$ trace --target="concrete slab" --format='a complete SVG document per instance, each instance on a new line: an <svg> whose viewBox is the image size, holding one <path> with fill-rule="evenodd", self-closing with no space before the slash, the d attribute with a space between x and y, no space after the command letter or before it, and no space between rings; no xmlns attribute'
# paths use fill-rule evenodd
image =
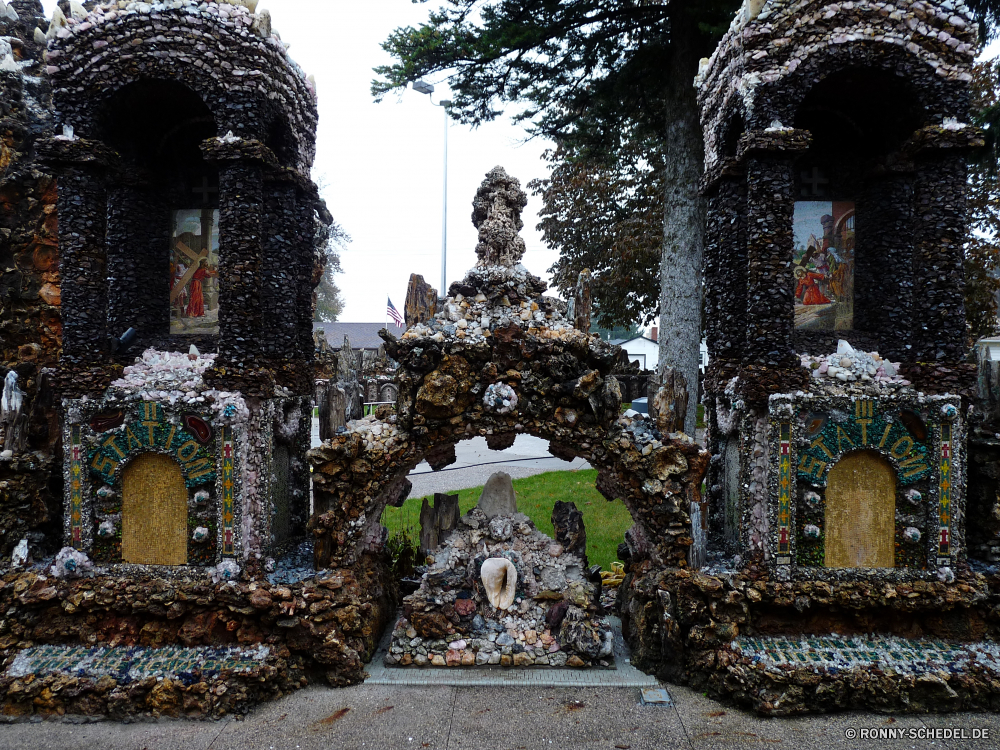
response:
<svg viewBox="0 0 1000 750"><path fill-rule="evenodd" d="M446 748L452 721L455 692L449 688L406 689L363 685L344 689L310 688L256 711L244 721L229 723L212 746L212 750L274 749L321 750L363 748L367 750L398 750L402 748Z"/></svg>
<svg viewBox="0 0 1000 750"><path fill-rule="evenodd" d="M812 750L870 748L883 744L908 748L943 748L942 743L908 738L884 739L870 739L863 737L863 730L891 729L898 734L910 729L917 731L924 725L920 717L912 715L888 716L866 713L852 713L786 718L763 718L752 713L720 704L688 688L670 686L670 692L675 706L693 748L732 749L751 746L774 745Z"/></svg>
<svg viewBox="0 0 1000 750"><path fill-rule="evenodd" d="M554 750L600 749L659 750L690 747L675 710L640 706L636 689L572 689L552 690L525 688L504 689L472 688L458 690L449 748L493 748L506 750L543 748Z"/></svg>

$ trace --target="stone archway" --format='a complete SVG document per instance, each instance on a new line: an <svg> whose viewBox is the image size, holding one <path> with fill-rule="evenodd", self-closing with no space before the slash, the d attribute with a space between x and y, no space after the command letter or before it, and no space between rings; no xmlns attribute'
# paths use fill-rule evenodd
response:
<svg viewBox="0 0 1000 750"><path fill-rule="evenodd" d="M622 499L635 522L629 543L633 563L649 558L656 567L687 567L692 544L691 507L700 502L700 487L709 457L689 437L669 434L649 418L621 416L621 391L612 373L621 349L589 334L589 318L581 313L572 316L585 330L576 328L563 301L542 295L547 285L518 264L525 247L511 227L520 228L520 210L527 201L518 184L499 168L490 173L474 200L476 225L480 230L479 264L452 288L434 316L409 328L398 341L383 329L387 355L398 362L396 413L386 422L372 417L353 421L309 455L313 470L315 513L312 523L317 569L350 565L385 537L379 520L386 505L402 503L408 491L406 474L424 458L437 471L455 462L455 443L483 435L491 449L510 447L516 434L527 433L550 441L550 452L565 460L582 457L599 470L597 489L608 499Z"/></svg>
<svg viewBox="0 0 1000 750"><path fill-rule="evenodd" d="M827 480L825 522L825 568L894 568L895 533L896 475L891 465L874 451L861 451L847 455L830 470Z"/></svg>
<svg viewBox="0 0 1000 750"><path fill-rule="evenodd" d="M188 494L180 466L170 457L157 453L145 453L132 460L122 473L122 560L127 563L154 565L185 565L188 560L187 540Z"/></svg>

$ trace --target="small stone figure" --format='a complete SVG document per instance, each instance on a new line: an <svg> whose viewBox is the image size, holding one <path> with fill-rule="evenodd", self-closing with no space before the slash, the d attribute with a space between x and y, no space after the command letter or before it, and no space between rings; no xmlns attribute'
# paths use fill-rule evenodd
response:
<svg viewBox="0 0 1000 750"><path fill-rule="evenodd" d="M521 188L518 180L508 175L503 168L498 166L489 172L474 198L472 220L479 233L479 242L476 248L478 258L477 267L500 266L512 267L519 263L525 252L525 243L518 233L523 227L521 212L527 204L527 196Z"/></svg>

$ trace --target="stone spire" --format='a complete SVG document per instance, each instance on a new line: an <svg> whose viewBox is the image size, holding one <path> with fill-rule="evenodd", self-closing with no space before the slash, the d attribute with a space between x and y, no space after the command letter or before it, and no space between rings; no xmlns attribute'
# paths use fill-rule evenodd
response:
<svg viewBox="0 0 1000 750"><path fill-rule="evenodd" d="M527 204L527 197L518 180L508 175L503 168L498 166L487 174L474 199L472 219L474 225L479 231L479 241L476 250L478 258L477 267L499 266L512 267L520 261L525 251L525 243L518 233L523 227L521 212Z"/></svg>

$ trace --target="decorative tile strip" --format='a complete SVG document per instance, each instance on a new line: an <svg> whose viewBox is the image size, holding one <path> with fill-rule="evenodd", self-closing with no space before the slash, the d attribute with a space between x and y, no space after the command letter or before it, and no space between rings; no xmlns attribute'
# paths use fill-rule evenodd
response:
<svg viewBox="0 0 1000 750"><path fill-rule="evenodd" d="M234 529L234 510L235 506L234 495L234 447L233 432L232 427L226 426L223 430L222 463L222 505L223 527L223 544L222 555L231 556L235 554L233 537Z"/></svg>
<svg viewBox="0 0 1000 750"><path fill-rule="evenodd" d="M951 518L951 493L952 425L946 423L941 425L939 484L939 524L938 565L949 565L951 554L950 548L951 542L950 522Z"/></svg>
<svg viewBox="0 0 1000 750"><path fill-rule="evenodd" d="M70 493L71 537L73 547L79 550L83 550L83 450L81 438L81 427L73 426L71 432L70 475L71 489Z"/></svg>
<svg viewBox="0 0 1000 750"><path fill-rule="evenodd" d="M778 520L778 541L777 564L782 565L787 565L791 563L790 552L791 505L792 477L790 427L790 423L781 423L780 428L779 453L779 497Z"/></svg>
<svg viewBox="0 0 1000 750"><path fill-rule="evenodd" d="M785 665L842 670L851 668L870 669L874 666L887 673L918 674L943 670L952 673L966 669L974 664L1000 676L1000 646L992 642L960 644L926 640L912 640L889 636L862 637L831 636L755 638L738 637L733 643L734 650L762 666Z"/></svg>
<svg viewBox="0 0 1000 750"><path fill-rule="evenodd" d="M268 646L242 648L236 647L154 648L132 647L93 647L45 645L26 649L17 655L7 671L7 676L20 677L56 672L64 672L79 676L110 676L125 683L150 677L174 677L197 671L208 676L223 671L248 672L260 667L270 654Z"/></svg>

